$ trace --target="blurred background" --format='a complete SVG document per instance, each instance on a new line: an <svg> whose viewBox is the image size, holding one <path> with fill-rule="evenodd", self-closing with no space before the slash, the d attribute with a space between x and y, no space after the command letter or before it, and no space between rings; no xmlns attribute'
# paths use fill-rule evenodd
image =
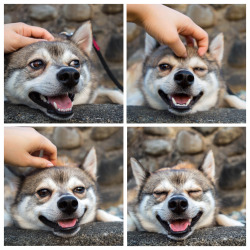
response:
<svg viewBox="0 0 250 250"><path fill-rule="evenodd" d="M230 87L235 93L239 93L241 97L245 99L246 79L246 5L242 4L235 4L233 5L227 4L167 4L167 6L176 10L190 17L194 22L205 30L209 34L210 40L221 32L224 34L225 44L225 48L222 69L222 78ZM142 58L144 51L144 41L145 33L143 29L133 23L127 23L127 45L128 67L138 60ZM161 23L163 32L164 32L164 27Z"/></svg>
<svg viewBox="0 0 250 250"><path fill-rule="evenodd" d="M121 217L123 217L123 128L115 127L96 127L92 128L62 127L34 127L38 132L45 136L57 146L58 156L65 164L74 165L78 165L82 163L87 152L94 146L96 150L98 166L97 177L98 189L100 196L100 207L108 211Z"/></svg>
<svg viewBox="0 0 250 250"><path fill-rule="evenodd" d="M47 5L29 4L4 4L4 24L8 23L23 22L27 24L42 27L53 33L59 33L64 31L69 32L74 32L74 30L81 26L83 22L90 20L92 24L93 34L100 48L102 53L113 73L122 84L123 80L123 4L79 4L65 5L61 4L59 5L51 4ZM99 80L100 85L113 88L114 84L106 74L93 49L93 60L95 60L98 74L100 81Z"/></svg>
<svg viewBox="0 0 250 250"><path fill-rule="evenodd" d="M234 218L245 222L246 194L246 129L241 127L197 127L193 128L169 127L142 127L138 128L128 128L127 134L128 146L128 153L127 157L128 163L128 202L134 197L135 187L135 181L133 177L129 159L133 157L140 161L144 167L150 171L154 171L163 167L171 167L183 161L188 161L195 164L197 168L201 165L207 152L211 149L214 153L216 168L216 177L217 183L216 188L220 199L221 209L223 213L229 214Z"/></svg>

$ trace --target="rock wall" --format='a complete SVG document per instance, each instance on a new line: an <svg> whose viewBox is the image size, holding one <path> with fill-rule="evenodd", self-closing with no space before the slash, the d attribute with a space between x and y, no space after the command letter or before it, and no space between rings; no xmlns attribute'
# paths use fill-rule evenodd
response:
<svg viewBox="0 0 250 250"><path fill-rule="evenodd" d="M203 4L168 4L167 6L177 10L187 15L198 25L208 32L210 39L214 37L221 32L223 32L225 41L225 47L222 71L222 76L233 91L238 92L246 89L246 5L238 4L209 4L211 5ZM141 57L143 53L144 43L144 30L132 23L128 23L127 29L128 55L128 67L133 62Z"/></svg>
<svg viewBox="0 0 250 250"><path fill-rule="evenodd" d="M52 141L57 147L58 151L58 155L65 163L76 164L78 165L82 163L87 152L94 146L97 152L98 168L98 172L97 174L98 178L99 190L101 201L101 208L106 209L110 207L118 207L118 210L110 211L122 216L123 192L123 129L116 127L96 127L92 128L60 127L36 127L35 129Z"/></svg>
<svg viewBox="0 0 250 250"><path fill-rule="evenodd" d="M221 200L222 212L229 213L236 210L245 209L246 201L246 129L238 127L197 127L193 128L167 127L146 127L144 128L128 128L128 185L129 189L133 189L135 185L129 161L130 157L138 159L148 170L153 171L163 167L169 167L173 166L181 161L188 161L192 163L197 167L201 164L207 152L212 149L215 157L217 186L219 196Z"/></svg>
<svg viewBox="0 0 250 250"><path fill-rule="evenodd" d="M57 5L53 4L48 5L24 4L4 4L4 23L23 22L27 24L42 27L54 33L59 33L63 31L72 32L84 22L88 20L91 20L94 35L103 55L107 61L112 71L121 83L123 82L123 4L76 4L68 5L61 4ZM100 84L106 86L114 87L114 85L104 71L94 51L92 56L96 66L100 81Z"/></svg>

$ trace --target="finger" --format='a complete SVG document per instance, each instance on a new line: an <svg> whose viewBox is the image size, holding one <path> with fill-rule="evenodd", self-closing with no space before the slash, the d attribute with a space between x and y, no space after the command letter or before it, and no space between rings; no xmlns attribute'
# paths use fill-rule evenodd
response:
<svg viewBox="0 0 250 250"><path fill-rule="evenodd" d="M28 158L29 166L31 166L35 168L45 168L54 166L55 165L51 162L43 158L39 157L35 157L30 155Z"/></svg>
<svg viewBox="0 0 250 250"><path fill-rule="evenodd" d="M25 26L25 28L23 30L23 35L29 37L44 39L49 41L53 41L54 39L54 38L51 33L50 33L45 29L39 27L31 26Z"/></svg>
<svg viewBox="0 0 250 250"><path fill-rule="evenodd" d="M43 151L43 155L49 158L48 159L48 160L55 164L56 164L57 158L57 149L56 147L51 141L44 137L44 141L42 143L41 148Z"/></svg>
<svg viewBox="0 0 250 250"><path fill-rule="evenodd" d="M170 42L168 42L168 45L178 57L187 57L187 53L186 48L179 37L178 35L177 38Z"/></svg>
<svg viewBox="0 0 250 250"><path fill-rule="evenodd" d="M194 38L196 40L198 48L198 54L201 56L203 56L206 52L208 48L208 43L209 41L207 32L205 31L197 25L196 24L192 22L191 25L188 25L187 28L181 31L180 34L184 36L190 36Z"/></svg>
<svg viewBox="0 0 250 250"><path fill-rule="evenodd" d="M47 40L40 39L36 39L27 37L19 36L18 43L19 48L21 48L34 43L41 41L45 41Z"/></svg>

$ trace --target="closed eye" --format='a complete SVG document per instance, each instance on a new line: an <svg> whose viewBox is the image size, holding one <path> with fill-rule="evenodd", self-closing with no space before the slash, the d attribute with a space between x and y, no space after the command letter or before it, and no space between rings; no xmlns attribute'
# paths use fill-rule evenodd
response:
<svg viewBox="0 0 250 250"><path fill-rule="evenodd" d="M192 69L195 71L197 71L202 72L206 70L206 68L200 67L196 67Z"/></svg>
<svg viewBox="0 0 250 250"><path fill-rule="evenodd" d="M153 194L156 198L164 195L167 196L168 194L168 192L166 191L155 191Z"/></svg>
<svg viewBox="0 0 250 250"><path fill-rule="evenodd" d="M202 190L189 190L188 193L190 195L198 195L202 193Z"/></svg>

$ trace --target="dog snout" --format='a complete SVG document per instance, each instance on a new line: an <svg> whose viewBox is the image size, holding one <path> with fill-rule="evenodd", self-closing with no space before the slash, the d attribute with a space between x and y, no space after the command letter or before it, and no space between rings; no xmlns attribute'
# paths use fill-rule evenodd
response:
<svg viewBox="0 0 250 250"><path fill-rule="evenodd" d="M72 196L64 196L66 197L62 197L58 202L57 205L60 210L64 213L68 214L69 215L73 213L77 210L78 206L78 202L76 198Z"/></svg>
<svg viewBox="0 0 250 250"><path fill-rule="evenodd" d="M174 76L174 80L180 87L185 88L189 87L190 86L194 83L194 76L190 71L184 70L180 70L182 71L178 71Z"/></svg>
<svg viewBox="0 0 250 250"><path fill-rule="evenodd" d="M176 196L176 197L171 198L168 203L168 206L170 210L174 213L179 214L185 212L188 207L188 202L186 198L180 196Z"/></svg>
<svg viewBox="0 0 250 250"><path fill-rule="evenodd" d="M71 88L77 85L79 81L80 75L80 74L76 69L72 68L62 68L57 74L57 78L59 82L66 86L66 87Z"/></svg>

